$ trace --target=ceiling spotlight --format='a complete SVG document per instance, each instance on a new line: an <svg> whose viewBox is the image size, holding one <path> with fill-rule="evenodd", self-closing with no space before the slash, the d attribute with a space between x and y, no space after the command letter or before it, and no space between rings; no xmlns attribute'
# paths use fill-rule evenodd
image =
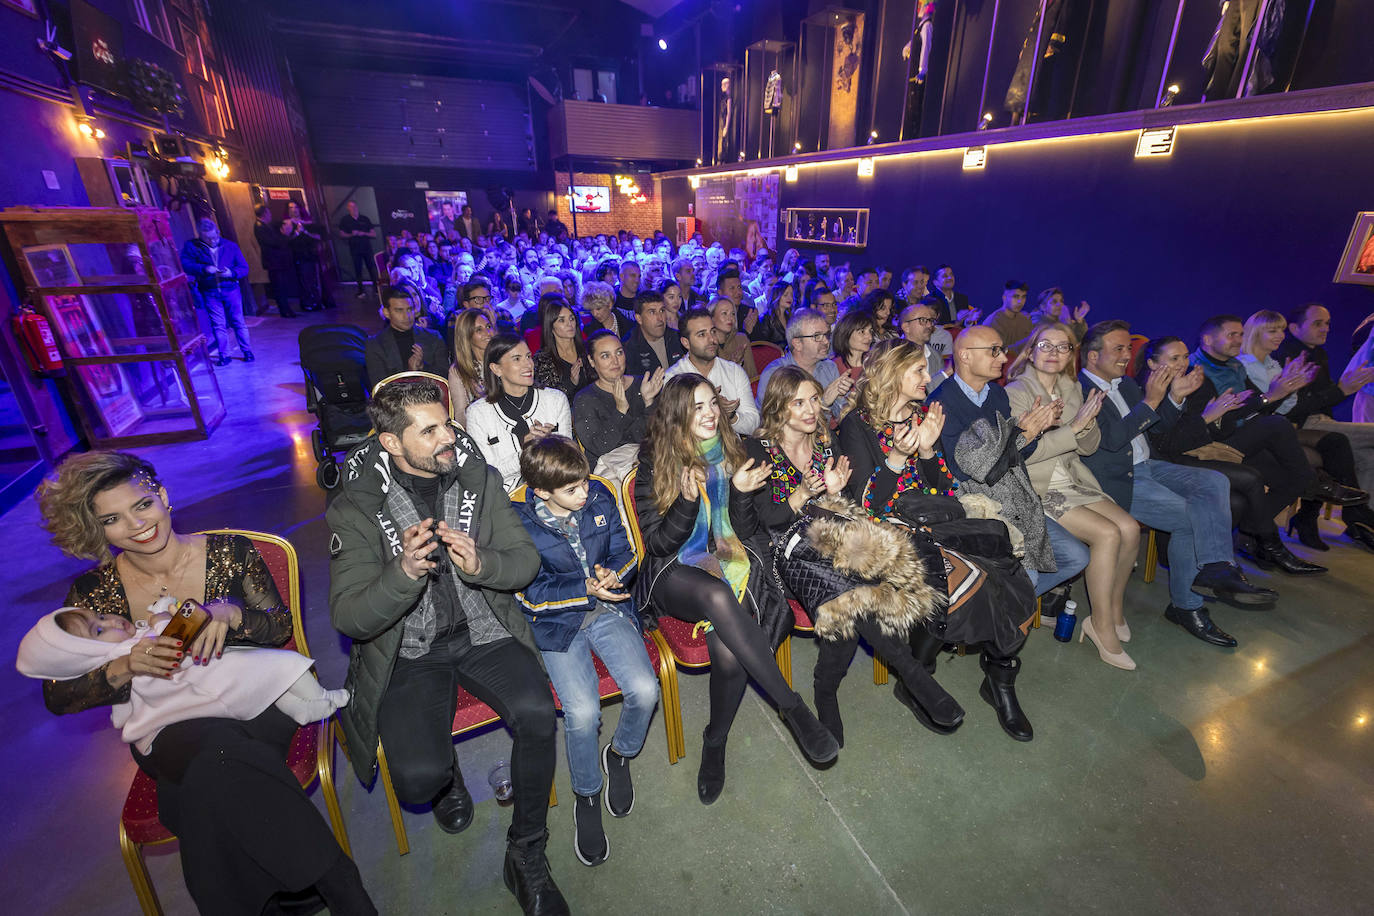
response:
<svg viewBox="0 0 1374 916"><path fill-rule="evenodd" d="M793 152L796 153L801 152L802 145L799 141L794 143L793 148Z"/></svg>
<svg viewBox="0 0 1374 916"><path fill-rule="evenodd" d="M872 145L876 141L878 137L878 132L874 130L870 132L868 140L868 145Z"/></svg>
<svg viewBox="0 0 1374 916"><path fill-rule="evenodd" d="M660 38L657 42L658 47L660 51L666 51L668 48L668 44L665 38Z"/></svg>
<svg viewBox="0 0 1374 916"><path fill-rule="evenodd" d="M738 155L738 161L742 162L745 161L745 153L741 151Z"/></svg>
<svg viewBox="0 0 1374 916"><path fill-rule="evenodd" d="M696 164L699 168L703 163L703 159L699 157L696 160Z"/></svg>
<svg viewBox="0 0 1374 916"><path fill-rule="evenodd" d="M980 120L976 129L981 131L987 129L990 125L993 119L993 114L990 112L985 112L980 119Z"/></svg>
<svg viewBox="0 0 1374 916"><path fill-rule="evenodd" d="M1181 90L1180 85L1175 83L1168 86L1164 97L1159 107L1169 107L1173 102Z"/></svg>

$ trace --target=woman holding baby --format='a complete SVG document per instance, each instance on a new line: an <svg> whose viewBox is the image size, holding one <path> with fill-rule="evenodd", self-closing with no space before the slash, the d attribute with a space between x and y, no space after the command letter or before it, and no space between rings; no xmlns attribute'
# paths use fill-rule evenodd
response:
<svg viewBox="0 0 1374 916"><path fill-rule="evenodd" d="M245 537L186 535L174 531L167 494L150 463L127 453L97 452L70 457L40 489L40 505L46 526L63 552L100 564L75 579L64 604L81 609L88 635L98 639L106 626L129 632L150 620L150 607L165 597L202 603L211 620L189 646L162 634L138 640L132 650L78 677L43 682L44 699L50 710L58 715L129 702L133 681L143 678L177 679L181 665L215 666L226 646L282 646L291 636L291 618L257 549ZM358 873L284 761L298 724L274 705L253 719L201 718L175 722L158 731L146 755L133 746L134 759L157 783L160 820L180 838L184 879L201 913L275 912L279 905L317 897L334 913L375 913Z"/></svg>

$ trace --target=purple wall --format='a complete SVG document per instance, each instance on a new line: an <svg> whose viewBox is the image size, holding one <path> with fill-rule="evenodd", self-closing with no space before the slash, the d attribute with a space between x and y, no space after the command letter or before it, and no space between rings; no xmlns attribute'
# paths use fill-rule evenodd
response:
<svg viewBox="0 0 1374 916"><path fill-rule="evenodd" d="M1034 290L1061 285L1070 301L1087 300L1094 306L1091 318L1125 317L1143 334L1177 333L1190 339L1203 317L1220 311L1247 315L1260 308L1286 310L1309 299L1325 303L1333 313L1333 355L1343 355L1350 330L1374 308L1374 288L1332 284L1331 280L1357 212L1374 208L1374 107L1348 112L1181 127L1171 158L1134 160L1135 132L990 147L984 171L962 171L960 149L877 161L874 178L858 179L854 162L801 169L797 183L783 183L781 206L871 207L868 249L854 254L837 248L831 261L887 265L897 271L914 263L953 263L960 286L984 311L996 308L1005 279L1022 279ZM682 199L686 178L664 179L664 199Z"/></svg>

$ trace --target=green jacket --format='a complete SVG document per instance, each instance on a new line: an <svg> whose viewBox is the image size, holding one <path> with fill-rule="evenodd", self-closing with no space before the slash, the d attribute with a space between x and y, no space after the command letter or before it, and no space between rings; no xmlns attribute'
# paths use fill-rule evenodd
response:
<svg viewBox="0 0 1374 916"><path fill-rule="evenodd" d="M331 530L330 604L332 625L352 640L346 685L353 697L339 713L351 761L361 781L371 784L378 745L378 711L400 649L404 619L418 604L428 579L412 580L401 570L399 556L393 556L379 521L386 486L391 485L391 459L374 436L351 451L346 462L341 490L326 510L326 518ZM462 580L478 585L495 616L517 640L539 656L528 623L512 593L530 584L540 567L540 557L507 497L500 474L488 467L474 443L460 431L455 446L461 462L452 483L481 494L475 511L481 571L475 577L459 573Z"/></svg>

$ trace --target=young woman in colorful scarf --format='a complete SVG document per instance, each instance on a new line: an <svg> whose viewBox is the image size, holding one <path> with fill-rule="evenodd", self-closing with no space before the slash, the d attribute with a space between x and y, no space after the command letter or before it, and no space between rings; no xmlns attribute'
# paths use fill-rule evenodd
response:
<svg viewBox="0 0 1374 916"><path fill-rule="evenodd" d="M892 515L900 494L909 490L932 495L955 495L957 484L938 449L945 415L939 404L923 407L929 376L923 349L904 341L883 341L870 352L854 401L855 407L838 429L839 451L851 460L852 471L846 492L872 516L883 520ZM933 676L937 655L946 642L982 646L981 666L986 676L979 695L995 709L1002 728L1016 740L1031 741L1032 729L1017 701L1014 684L1020 666L1019 653L1035 611L1033 591L1014 557L973 557L941 547L939 557L924 551L929 576L944 580L942 589L949 597L943 633L918 624L911 633L911 647L917 661ZM962 721L940 723L899 680L895 686L896 695L930 729L941 734L952 733Z"/></svg>
<svg viewBox="0 0 1374 916"><path fill-rule="evenodd" d="M724 788L725 744L750 677L777 704L804 753L816 764L836 758L839 744L783 678L772 654L791 626L791 614L780 591L773 585L765 533L760 525L751 494L763 486L772 470L747 459L740 438L723 419L716 389L701 375L687 373L670 379L659 396L641 450L633 499L647 553L633 591L636 604L652 615L666 614L698 625L705 633L712 666L710 678L710 720L704 732L698 791L702 803L711 804Z"/></svg>
<svg viewBox="0 0 1374 916"><path fill-rule="evenodd" d="M810 501L825 496L843 496L852 474L848 457L835 457L824 421L820 384L803 369L791 365L775 372L762 405L763 420L756 439L745 440L749 456L772 470L766 485L753 494L760 520L775 536L788 530L798 521ZM817 618L818 658L813 676L815 705L819 717L843 747L843 728L836 692L853 659L860 635L898 675L909 694L918 698L913 708L918 716L946 729L957 726L965 713L914 658L905 636L894 636L874 614L865 613L854 620L853 635L823 638L820 617L811 607L806 608ZM851 583L860 588L862 578L888 578L867 567L848 573L835 571L832 587L826 591L838 591ZM914 551L909 556L910 577L925 577ZM891 614L894 608L883 608L884 614Z"/></svg>

